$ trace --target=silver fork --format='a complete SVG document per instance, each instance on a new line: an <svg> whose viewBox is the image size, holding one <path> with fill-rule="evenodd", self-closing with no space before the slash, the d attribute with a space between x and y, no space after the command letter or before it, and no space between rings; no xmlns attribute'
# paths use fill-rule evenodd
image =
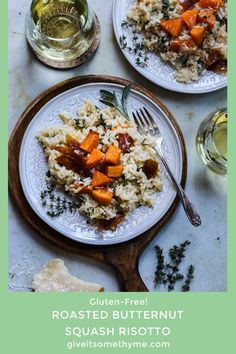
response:
<svg viewBox="0 0 236 354"><path fill-rule="evenodd" d="M133 111L133 117L139 131L143 134L149 134L156 137L156 145L155 149L159 157L166 169L175 188L189 220L195 227L201 226L201 219L198 213L193 205L189 200L186 195L181 185L177 181L173 175L167 163L162 151L162 147L163 137L155 121L149 111L144 107L142 109L138 110L134 113Z"/></svg>

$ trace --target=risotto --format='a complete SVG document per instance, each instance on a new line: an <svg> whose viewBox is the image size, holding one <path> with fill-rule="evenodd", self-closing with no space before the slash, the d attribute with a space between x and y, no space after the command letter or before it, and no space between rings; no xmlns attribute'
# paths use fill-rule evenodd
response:
<svg viewBox="0 0 236 354"><path fill-rule="evenodd" d="M50 182L76 197L80 202L79 211L99 227L105 229L115 229L131 211L140 206L144 205L152 207L154 202L153 197L154 192L161 191L162 187L157 156L154 149L155 143L154 138L148 135L140 135L134 122L126 119L116 109L108 107L104 109L100 109L91 102L85 102L83 108L79 110L76 117L71 117L64 113L60 115L62 125L51 127L41 132L38 138L43 147L48 161Z"/></svg>
<svg viewBox="0 0 236 354"><path fill-rule="evenodd" d="M172 64L176 70L175 77L177 81L186 83L198 80L204 70L209 70L224 74L227 70L227 0L135 0L128 14L128 22L134 27L135 31L144 34L143 46L152 52L159 54L163 60Z"/></svg>

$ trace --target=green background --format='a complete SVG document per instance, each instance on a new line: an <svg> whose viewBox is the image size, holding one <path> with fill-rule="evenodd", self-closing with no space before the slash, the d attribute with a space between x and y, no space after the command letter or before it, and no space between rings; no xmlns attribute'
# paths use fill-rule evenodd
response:
<svg viewBox="0 0 236 354"><path fill-rule="evenodd" d="M170 294L162 293L138 294L132 293L98 294L100 298L148 298L148 305L146 309L159 310L171 309L184 310L183 321L147 321L143 322L131 321L116 324L139 326L145 325L170 326L172 333L170 337L165 339L171 341L171 347L167 349L146 349L147 352L165 352L178 354L199 353L207 354L224 352L228 354L232 353L235 347L234 342L236 308L235 303L236 294L235 273L235 256L236 243L235 239L236 231L235 203L236 197L235 183L236 177L235 139L236 131L235 72L236 52L234 47L235 29L234 25L236 9L236 1L229 0L230 7L229 11L231 20L229 28L231 41L230 50L230 59L228 105L230 120L229 134L230 156L229 172L228 243L228 293L174 293ZM0 317L1 331L0 335L2 339L0 343L2 352L8 354L55 353L59 354L67 352L65 346L64 327L72 325L95 326L95 321L72 322L67 321L52 321L50 315L53 309L64 310L72 310L91 309L88 304L89 294L48 294L12 293L8 291L7 282L7 145L7 40L7 0L1 1L0 22L0 38L1 42L0 67L0 140L1 148L0 185L1 221L0 252L0 300L1 308ZM92 350L84 349L78 351L88 353L99 352L104 353L104 349ZM114 322L108 321L100 325L113 326ZM127 352L127 349L113 349L114 352ZM129 350L129 352L145 352L145 350ZM139 338L132 338L135 342Z"/></svg>

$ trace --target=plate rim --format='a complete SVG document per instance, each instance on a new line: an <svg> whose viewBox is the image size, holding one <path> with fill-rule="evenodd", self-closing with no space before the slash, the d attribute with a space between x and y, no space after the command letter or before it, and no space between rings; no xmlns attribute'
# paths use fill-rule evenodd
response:
<svg viewBox="0 0 236 354"><path fill-rule="evenodd" d="M119 41L118 26L116 23L116 10L118 2L122 1L124 0L113 0L112 15L113 25L113 29L114 31L117 44L121 52L126 59L133 68L141 75L153 83L170 91L175 92L187 94L196 94L194 95L200 94L209 93L217 91L227 87L228 82L227 81L227 75L225 76L223 80L216 85L211 86L209 85L204 88L191 88L187 89L180 87L176 87L170 86L170 84L166 84L164 80L159 80L158 78L154 79L152 75L150 75L143 69L139 67L134 65L134 64L128 55L120 46Z"/></svg>
<svg viewBox="0 0 236 354"><path fill-rule="evenodd" d="M20 147L21 147L24 136L29 124L40 110L47 103L60 94L69 90L75 87L90 83L109 83L118 84L123 86L131 82L129 80L108 76L98 76L90 75L70 79L53 86L41 94L33 100L23 113L12 133L9 143L9 148L14 138L14 133L16 133L18 128L26 116L30 120L24 127L24 129L20 143ZM182 157L182 176L181 181L183 185L185 184L187 172L187 162L186 149L183 135L176 120L172 114L162 102L148 90L137 84L133 84L133 89L143 94L160 106L161 108L170 120L175 130L180 142ZM177 197L175 199L161 220L150 228L152 229L159 224L163 223L163 219L177 206L178 202ZM21 178L20 180L20 184L22 192L27 201L28 206L44 225L46 224L48 228L52 229L52 227L45 222L34 210L29 204L25 194L22 189ZM124 243L134 240L132 239L128 239L130 240L103 244L93 242L93 246L106 246ZM9 184L10 190L14 197L15 191L11 179L11 173L9 173ZM92 245L88 242L74 240L76 244ZM63 237L73 241L73 238L63 234L59 234ZM19 167L19 158L20 152L19 150L17 158ZM18 198L14 198L17 203L19 207L19 202ZM143 234L137 236L133 239L139 238ZM60 233L53 228L54 231L58 234ZM150 229L143 233L146 234ZM166 221L166 223L169 219L169 216ZM30 221L31 224L35 222ZM20 208L23 213L25 212Z"/></svg>

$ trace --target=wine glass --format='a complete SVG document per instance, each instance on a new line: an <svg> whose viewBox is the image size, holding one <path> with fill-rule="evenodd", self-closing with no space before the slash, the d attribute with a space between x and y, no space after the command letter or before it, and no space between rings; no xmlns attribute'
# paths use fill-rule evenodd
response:
<svg viewBox="0 0 236 354"><path fill-rule="evenodd" d="M67 68L76 66L80 64L80 58L86 54L94 42L96 35L96 21L95 14L88 5L87 0L33 0L30 7L26 20L26 34L28 42L33 51L41 61L50 66L60 68Z"/></svg>

